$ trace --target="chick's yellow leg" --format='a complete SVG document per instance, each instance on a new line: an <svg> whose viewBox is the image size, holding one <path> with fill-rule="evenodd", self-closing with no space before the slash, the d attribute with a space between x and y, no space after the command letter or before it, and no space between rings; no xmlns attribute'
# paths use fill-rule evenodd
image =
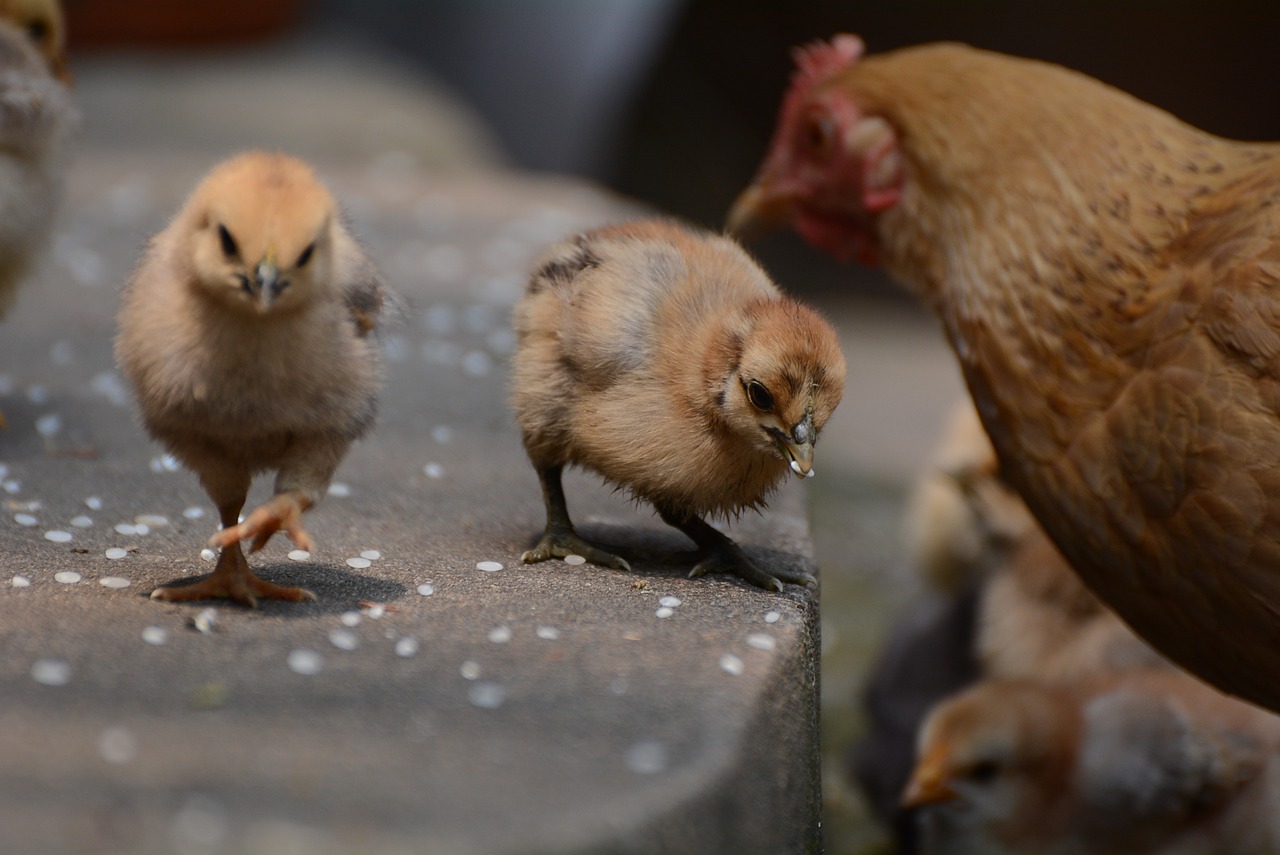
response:
<svg viewBox="0 0 1280 855"><path fill-rule="evenodd" d="M302 513L313 504L306 495L296 490L277 494L252 512L243 523L228 525L224 519L224 528L210 539L209 546L224 547L252 538L250 553L261 549L273 534L283 529L294 545L309 551L315 549L314 541L302 526Z"/></svg>
<svg viewBox="0 0 1280 855"><path fill-rule="evenodd" d="M816 579L808 573L783 569L778 570L776 576L757 566L736 543L695 515L666 508L658 507L659 513L665 522L683 532L697 544L701 557L689 574L690 578L698 577L710 572L731 573L758 587L779 591L783 590L782 582L811 585L816 583Z"/></svg>
<svg viewBox="0 0 1280 855"><path fill-rule="evenodd" d="M561 481L562 466L537 467L543 492L547 518L544 534L538 544L521 555L523 563L534 563L575 554L594 564L627 571L631 569L627 561L584 540L578 536L571 523Z"/></svg>

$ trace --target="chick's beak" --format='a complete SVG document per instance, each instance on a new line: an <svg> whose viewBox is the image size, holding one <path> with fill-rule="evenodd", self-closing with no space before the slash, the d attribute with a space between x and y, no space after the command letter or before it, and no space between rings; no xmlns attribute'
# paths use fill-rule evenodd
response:
<svg viewBox="0 0 1280 855"><path fill-rule="evenodd" d="M738 197L729 211L726 222L726 230L743 240L753 240L785 226L790 222L794 214L794 204L789 197L765 181L757 181L743 191Z"/></svg>
<svg viewBox="0 0 1280 855"><path fill-rule="evenodd" d="M811 415L806 414L803 420L795 425L789 437L778 432L775 436L783 455L789 460L791 469L799 479L814 477L813 462L814 449L813 443L815 432Z"/></svg>
<svg viewBox="0 0 1280 855"><path fill-rule="evenodd" d="M280 272L278 266L269 259L259 264L255 272L257 283L258 296L261 308L268 309L278 292L279 276Z"/></svg>
<svg viewBox="0 0 1280 855"><path fill-rule="evenodd" d="M957 798L959 794L950 785L945 768L945 758L939 755L931 755L921 760L914 771L901 799L901 807L908 809L947 802Z"/></svg>

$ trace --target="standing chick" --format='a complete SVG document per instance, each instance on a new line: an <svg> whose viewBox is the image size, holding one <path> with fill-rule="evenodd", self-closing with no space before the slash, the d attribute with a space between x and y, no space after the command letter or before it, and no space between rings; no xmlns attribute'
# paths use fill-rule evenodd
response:
<svg viewBox="0 0 1280 855"><path fill-rule="evenodd" d="M643 221L584 233L553 246L541 258L514 318L518 339L513 375L513 401L527 451L541 481L547 513L546 531L538 546L522 555L527 563L576 553L599 565L629 570L626 560L579 539L571 524L561 484L562 469L570 463L589 469L654 505L664 521L686 533L698 546L701 556L690 576L712 571L733 573L758 586L781 590L781 582L811 582L813 577L797 571L772 575L754 564L735 543L701 519L705 514L733 515L759 506L790 470L801 478L812 475L813 443L841 398L846 368L834 331L816 312L785 296L735 242L659 221Z"/></svg>
<svg viewBox="0 0 1280 855"><path fill-rule="evenodd" d="M376 344L369 336L382 302L382 285L376 269L342 224L336 202L305 163L283 155L249 151L218 166L200 184L168 227L155 237L125 291L115 349L117 361L134 388L148 432L197 475L219 511L222 529L209 543L223 549L213 574L193 586L157 589L151 596L168 601L223 597L252 606L261 598L294 600L315 599L309 591L270 584L250 572L239 541L251 539L254 552L281 528L301 549L315 548L301 521L302 513L320 500L351 442L366 432L374 422L380 366ZM274 496L237 525L254 473L276 471Z"/></svg>
<svg viewBox="0 0 1280 855"><path fill-rule="evenodd" d="M1190 853L1230 853L1234 855L1270 855L1280 851L1280 821L1274 809L1280 794L1280 717L1221 694L1185 673L1167 669L1127 672L1059 688L1029 681L988 681L936 707L921 730L918 762L903 801L921 810L922 852L931 855L1183 855Z"/></svg>

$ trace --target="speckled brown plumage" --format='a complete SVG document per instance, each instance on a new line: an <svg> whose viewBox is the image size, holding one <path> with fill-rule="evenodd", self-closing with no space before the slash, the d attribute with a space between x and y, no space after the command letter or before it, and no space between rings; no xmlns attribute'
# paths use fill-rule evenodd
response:
<svg viewBox="0 0 1280 855"><path fill-rule="evenodd" d="M314 547L300 516L321 499L350 444L373 425L380 371L377 343L367 333L381 303L382 285L370 262L342 224L334 199L305 164L283 155L249 152L219 165L202 181L168 227L154 237L124 293L116 345L117 364L133 386L146 430L198 476L218 510L223 528L210 543L223 548L215 574L197 585L157 589L153 597L170 600L225 596L252 606L260 598L307 599L309 591L272 585L249 573L239 542L248 539L257 550L279 529L305 550ZM263 471L276 472L274 496L237 525L252 476Z"/></svg>
<svg viewBox="0 0 1280 855"><path fill-rule="evenodd" d="M845 367L833 329L812 310L785 296L733 241L660 221L643 221L581 234L550 248L537 263L526 295L516 309L517 350L512 377L512 399L527 451L542 480L549 515L547 536L524 560L539 560L573 551L605 566L626 567L625 561L575 537L559 486L562 467L573 464L594 471L656 507L664 520L688 533L705 553L694 573L726 569L765 587L781 587L778 578L754 566L738 548L702 520L705 515L735 516L740 510L758 507L791 469L801 476L811 473L813 442L842 395Z"/></svg>

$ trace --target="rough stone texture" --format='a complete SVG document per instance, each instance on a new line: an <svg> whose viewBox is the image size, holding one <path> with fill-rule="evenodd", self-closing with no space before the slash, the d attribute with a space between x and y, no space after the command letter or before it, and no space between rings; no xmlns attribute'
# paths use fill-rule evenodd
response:
<svg viewBox="0 0 1280 855"><path fill-rule="evenodd" d="M0 549L0 852L362 852L507 853L797 852L818 849L817 630L815 596L794 586L778 596L723 577L685 579L687 542L652 515L580 474L566 480L570 506L586 533L638 555L633 574L557 562L525 567L517 559L542 528L541 496L505 403L508 314L532 254L567 232L633 213L620 201L578 184L491 172L447 177L425 172L401 154L317 163L403 300L402 316L385 337L390 367L378 430L351 453L337 475L350 494L330 497L309 516L320 549L309 562L293 562L281 538L251 562L268 578L314 589L319 603L218 608L216 631L204 634L188 626L202 606L151 602L153 587L210 570L198 554L212 528L213 510L191 474L170 469L140 429L109 358L117 293L146 237L157 229L210 162L178 153L99 152L87 145L72 175L67 214L48 265L0 327L0 403L11 425L1 437ZM791 482L766 515L746 517L730 529L763 562L813 569L801 485ZM46 658L69 665L67 685L41 685L31 673ZM316 651L324 659L320 674L301 676L287 664L294 650ZM168 518L145 535L121 535L113 527L146 514ZM342 623L364 603L385 604L385 615ZM367 570L345 564L366 549L382 553ZM666 594L683 600L668 619L654 614ZM331 633L352 632L356 650L335 647ZM148 626L168 632L158 647L142 639ZM396 643L410 637L419 643L412 656L397 655ZM740 675L721 667L726 653L741 658ZM107 575L130 580L122 590L98 584ZM76 585L54 580L63 569L82 574ZM71 532L68 544L45 539L50 529ZM495 574L475 569L487 559L505 565ZM131 550L122 560L105 557L113 546Z"/></svg>

